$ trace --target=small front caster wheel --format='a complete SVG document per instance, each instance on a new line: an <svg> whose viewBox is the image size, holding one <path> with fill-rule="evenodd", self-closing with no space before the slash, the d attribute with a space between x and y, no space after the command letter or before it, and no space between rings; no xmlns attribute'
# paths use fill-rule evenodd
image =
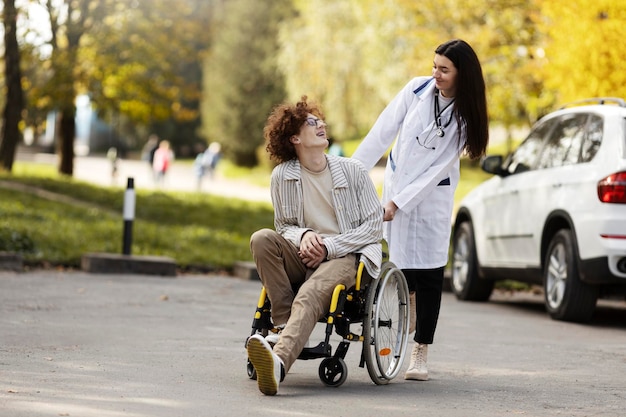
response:
<svg viewBox="0 0 626 417"><path fill-rule="evenodd" d="M326 386L333 387L339 387L346 381L348 372L344 359L333 357L323 359L319 368L319 375L320 379Z"/></svg>

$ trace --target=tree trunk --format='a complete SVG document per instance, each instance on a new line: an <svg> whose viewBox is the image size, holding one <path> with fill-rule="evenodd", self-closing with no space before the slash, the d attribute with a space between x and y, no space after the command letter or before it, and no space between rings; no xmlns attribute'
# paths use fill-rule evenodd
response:
<svg viewBox="0 0 626 417"><path fill-rule="evenodd" d="M72 105L62 109L60 122L59 137L60 158L58 170L61 174L72 176L73 174L74 147L75 129L75 106Z"/></svg>
<svg viewBox="0 0 626 417"><path fill-rule="evenodd" d="M67 42L66 48L61 48L56 40L59 34L59 15L50 0L46 3L50 16L53 35L53 53L55 57L53 66L56 73L56 88L59 93L57 101L61 115L57 150L60 156L58 170L60 174L73 176L74 144L76 128L75 123L76 108L75 103L76 93L75 84L77 80L74 74L77 64L77 56L81 37L86 32L89 10L93 0L63 0L62 4L66 6L68 18L65 25L64 32ZM101 6L101 2L96 2L96 8Z"/></svg>
<svg viewBox="0 0 626 417"><path fill-rule="evenodd" d="M15 6L15 0L4 0L4 26L5 62L6 102L3 114L3 122L0 139L0 163L2 168L10 172L14 163L16 148L20 138L19 124L21 120L24 103L21 82L20 57L16 33L17 12Z"/></svg>

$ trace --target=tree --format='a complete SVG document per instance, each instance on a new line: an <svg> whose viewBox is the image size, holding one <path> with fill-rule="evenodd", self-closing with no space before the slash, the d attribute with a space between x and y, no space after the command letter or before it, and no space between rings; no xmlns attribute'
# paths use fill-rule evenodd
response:
<svg viewBox="0 0 626 417"><path fill-rule="evenodd" d="M42 124L42 114L56 110L61 116L59 140L62 157L61 165L67 174L71 170L68 165L73 159L73 142L70 122L75 114L74 98L79 94L88 94L92 105L100 117L111 125L117 136L123 137L124 144L138 148L152 131L170 140L174 147L183 154L191 152L192 145L200 141L198 129L200 122L199 104L202 74L201 67L203 52L210 41L209 21L215 0L155 0L140 2L122 0L62 1L39 0L35 2L49 12L51 28L35 34L37 28L31 28L29 39L39 39L39 46L26 45L25 49L32 55L24 57L33 64L28 67L29 123Z"/></svg>
<svg viewBox="0 0 626 417"><path fill-rule="evenodd" d="M626 98L626 72L624 68L623 58L626 53L626 0L541 0L541 14L537 20L538 27L547 35L545 47L546 55L546 63L541 72L547 86L557 93L559 102L564 103L592 97L612 96Z"/></svg>
<svg viewBox="0 0 626 417"><path fill-rule="evenodd" d="M0 139L0 161L2 168L10 172L12 168L15 156L16 147L20 137L20 132L19 127L21 120L21 115L24 105L21 81L20 58L16 32L17 20L17 12L14 0L5 0L3 13L4 31L5 59L5 68L6 100L3 113L3 121Z"/></svg>
<svg viewBox="0 0 626 417"><path fill-rule="evenodd" d="M138 144L152 132L169 140L179 153L183 153L199 141L200 105L203 54L210 44L210 20L215 1L199 0L152 0L148 2L135 2L129 5L124 1L117 1L86 36L82 51L84 65L89 81L88 89L101 117L110 120L121 114L126 123L119 127L126 138L133 139Z"/></svg>
<svg viewBox="0 0 626 417"><path fill-rule="evenodd" d="M258 164L257 150L263 142L263 127L266 119L273 106L284 100L286 96L283 73L277 65L276 56L278 49L278 23L290 15L290 0L259 1L255 0L230 0L223 3L215 20L216 30L211 50L204 66L204 70L203 131L208 140L220 142L225 156L233 160L237 165L251 167Z"/></svg>
<svg viewBox="0 0 626 417"><path fill-rule="evenodd" d="M414 46L401 37L413 19L407 8L393 1L367 0L347 0L339 2L332 0L320 0L315 2L297 0L293 2L297 11L296 16L281 23L279 63L284 70L289 97L293 100L305 94L319 102L327 112L326 117L331 135L338 140L350 139L366 133L382 109L408 79L414 70L408 62Z"/></svg>

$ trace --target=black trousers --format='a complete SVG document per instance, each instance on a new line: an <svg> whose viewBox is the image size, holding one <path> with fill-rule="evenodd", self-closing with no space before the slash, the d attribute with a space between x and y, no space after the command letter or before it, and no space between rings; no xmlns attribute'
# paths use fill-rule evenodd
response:
<svg viewBox="0 0 626 417"><path fill-rule="evenodd" d="M437 324L441 302L445 267L431 269L402 269L407 281L408 287L410 292L416 291L416 311L417 315L415 336L413 341L424 344L432 344Z"/></svg>

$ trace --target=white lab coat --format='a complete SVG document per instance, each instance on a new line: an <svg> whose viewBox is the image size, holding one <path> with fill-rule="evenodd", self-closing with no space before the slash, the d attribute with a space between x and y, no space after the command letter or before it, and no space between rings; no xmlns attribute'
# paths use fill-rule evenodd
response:
<svg viewBox="0 0 626 417"><path fill-rule="evenodd" d="M385 108L352 157L359 160L370 170L393 142L393 147L385 171L382 203L393 200L399 208L393 221L385 223L384 236L388 244L390 261L403 269L427 269L445 266L448 261L448 252L455 190L459 180L459 158L465 145L465 133L459 144L457 120L454 116L448 126L444 128L445 136L437 137L434 116L434 80L416 94L414 90L423 85L431 77L416 77L409 82ZM442 114L443 122L448 122L452 106ZM418 135L421 143L436 149L425 148L417 140ZM391 167L395 162L395 170Z"/></svg>

